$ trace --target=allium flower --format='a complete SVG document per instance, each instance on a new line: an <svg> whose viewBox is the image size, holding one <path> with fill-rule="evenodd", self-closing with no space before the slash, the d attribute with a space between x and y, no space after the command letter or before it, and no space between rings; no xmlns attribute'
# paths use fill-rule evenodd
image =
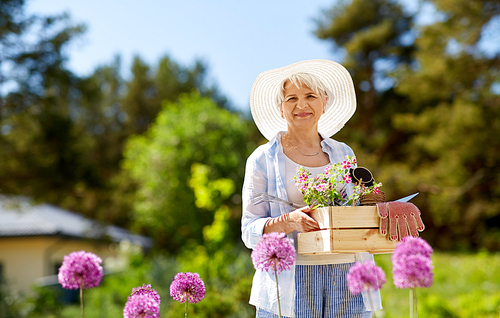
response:
<svg viewBox="0 0 500 318"><path fill-rule="evenodd" d="M64 256L64 260L61 267L59 268L58 279L63 288L68 289L80 289L78 288L86 289L96 287L98 286L103 276L103 269L101 265L102 261L98 256L92 253L87 253L84 251L79 251L77 252L73 252L68 255Z"/></svg>
<svg viewBox="0 0 500 318"><path fill-rule="evenodd" d="M400 241L402 242L397 243L396 248L392 256L392 262L404 261L405 257L413 255L420 255L425 257L430 258L433 251L432 247L423 239L419 237L406 236Z"/></svg>
<svg viewBox="0 0 500 318"><path fill-rule="evenodd" d="M170 295L176 300L182 303L186 301L194 304L198 302L205 297L205 286L203 281L200 277L198 273L193 273L187 272L185 273L177 273L170 287Z"/></svg>
<svg viewBox="0 0 500 318"><path fill-rule="evenodd" d="M127 297L129 298L123 310L123 318L159 318L160 314L159 312L160 308L159 301L147 294L138 294Z"/></svg>
<svg viewBox="0 0 500 318"><path fill-rule="evenodd" d="M386 281L386 277L384 272L381 268L376 265L374 261L371 260L363 262L356 262L349 270L349 272L346 277L347 279L349 291L354 295L362 292L363 291L374 290L379 290Z"/></svg>
<svg viewBox="0 0 500 318"><path fill-rule="evenodd" d="M136 287L132 289L131 297L138 295L146 295L153 299L154 300L159 304L160 304L160 297L157 291L152 288L150 284L146 285L144 283L142 287Z"/></svg>
<svg viewBox="0 0 500 318"><path fill-rule="evenodd" d="M401 242L396 245L396 248L392 256L394 283L396 287L401 288L430 287L432 285L433 277L433 267L431 257L433 251L431 246L423 239L419 237L413 237L409 236L403 238Z"/></svg>
<svg viewBox="0 0 500 318"><path fill-rule="evenodd" d="M263 234L262 238L254 249L251 254L252 259L255 269L274 272L275 270L279 273L285 270L289 270L294 263L296 258L295 249L289 238L285 237L285 233L274 232Z"/></svg>
<svg viewBox="0 0 500 318"><path fill-rule="evenodd" d="M431 259L421 255L412 255L404 257L404 262L401 261L393 265L393 275L394 285L398 288L430 287L433 282L433 272L432 274L433 267Z"/></svg>

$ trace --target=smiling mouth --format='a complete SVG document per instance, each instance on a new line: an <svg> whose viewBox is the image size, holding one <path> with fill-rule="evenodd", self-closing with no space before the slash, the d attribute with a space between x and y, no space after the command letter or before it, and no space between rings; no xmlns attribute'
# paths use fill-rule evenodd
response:
<svg viewBox="0 0 500 318"><path fill-rule="evenodd" d="M312 114L310 113L299 113L295 114L295 116L300 117L306 117Z"/></svg>

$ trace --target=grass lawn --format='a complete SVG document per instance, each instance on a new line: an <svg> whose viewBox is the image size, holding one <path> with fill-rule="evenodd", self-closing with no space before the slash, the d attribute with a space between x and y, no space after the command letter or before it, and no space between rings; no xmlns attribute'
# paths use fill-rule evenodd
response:
<svg viewBox="0 0 500 318"><path fill-rule="evenodd" d="M417 289L419 317L455 317L474 318L483 317L500 318L500 253L493 254L480 252L476 254L456 254L435 252L432 256L434 268L434 284L429 288L423 288ZM391 254L375 255L375 262L384 269L388 280L381 291L383 305L384 309L376 312L377 317L409 317L409 290L396 288L392 281L392 273Z"/></svg>
<svg viewBox="0 0 500 318"><path fill-rule="evenodd" d="M434 252L432 256L434 268L434 284L429 288L417 289L418 301L418 312L420 318L444 318L448 317L473 318L489 317L494 318L500 318L500 253L489 253L459 254ZM395 288L392 281L392 272L391 254L381 254L375 256L375 261L386 273L387 281L381 290L383 309L376 312L378 318L390 318L409 317L409 290ZM86 317L97 317L101 318L116 317L121 317L126 298L113 296L113 288L106 289L105 284L87 293L97 293L94 297L90 297L86 303ZM225 317L225 315L210 315L205 307L209 306L219 310L228 304L227 302L235 298L219 299L211 296L215 292L207 289L207 298L196 305L197 313L192 317ZM156 287L166 289L162 294L162 318L182 316L182 313L174 315L176 303L168 295L168 284L163 283ZM81 316L78 305L64 307L60 315L40 315L39 318L72 318ZM237 282L239 287L249 292L253 268L247 277L243 277ZM242 307L252 307L247 304L247 296L236 306L241 306L238 317L254 317L253 313L244 311ZM117 281L115 289L121 289L124 282ZM130 292L128 286L125 293Z"/></svg>

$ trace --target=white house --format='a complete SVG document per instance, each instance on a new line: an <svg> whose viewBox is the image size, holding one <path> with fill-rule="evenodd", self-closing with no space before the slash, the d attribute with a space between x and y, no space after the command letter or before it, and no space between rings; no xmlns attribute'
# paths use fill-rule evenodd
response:
<svg viewBox="0 0 500 318"><path fill-rule="evenodd" d="M76 213L65 210L49 204L32 204L29 198L16 196L15 197L0 195L0 273L7 281L13 290L26 294L30 292L32 286L41 279L56 275L65 255L75 251L82 250L96 254L104 261L109 257L116 256L115 245L124 239L142 246L145 249L152 247L152 240L146 237L133 234L127 230L114 226L104 226L95 221L86 218Z"/></svg>

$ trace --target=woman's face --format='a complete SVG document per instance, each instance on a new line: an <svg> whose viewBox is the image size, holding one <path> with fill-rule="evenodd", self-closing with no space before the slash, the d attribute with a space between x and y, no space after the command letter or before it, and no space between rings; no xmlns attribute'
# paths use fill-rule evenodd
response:
<svg viewBox="0 0 500 318"><path fill-rule="evenodd" d="M302 84L298 87L290 81L285 83L284 98L281 105L282 117L286 120L289 127L293 127L299 129L317 129L317 124L321 116L325 110L326 104L320 94L310 89L309 87Z"/></svg>

